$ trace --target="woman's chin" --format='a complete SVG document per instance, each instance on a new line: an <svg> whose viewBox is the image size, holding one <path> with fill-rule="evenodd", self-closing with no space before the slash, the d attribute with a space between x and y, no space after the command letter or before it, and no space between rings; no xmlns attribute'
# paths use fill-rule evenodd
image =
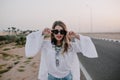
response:
<svg viewBox="0 0 120 80"><path fill-rule="evenodd" d="M62 38L58 38L55 40L60 41L62 40Z"/></svg>

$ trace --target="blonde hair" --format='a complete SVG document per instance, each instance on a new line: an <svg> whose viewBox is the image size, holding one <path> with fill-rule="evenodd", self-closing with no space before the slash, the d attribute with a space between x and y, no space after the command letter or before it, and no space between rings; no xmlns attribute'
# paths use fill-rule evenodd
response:
<svg viewBox="0 0 120 80"><path fill-rule="evenodd" d="M64 48L62 53L64 54L64 52L67 52L69 47L69 40L65 34L62 40L62 44L63 48ZM67 32L67 28L65 24L61 21L55 21L53 24L52 29L55 29L56 26L59 26L63 28L63 30L66 30ZM54 36L52 32L51 34L51 43L54 45L58 44L57 43L57 41Z"/></svg>

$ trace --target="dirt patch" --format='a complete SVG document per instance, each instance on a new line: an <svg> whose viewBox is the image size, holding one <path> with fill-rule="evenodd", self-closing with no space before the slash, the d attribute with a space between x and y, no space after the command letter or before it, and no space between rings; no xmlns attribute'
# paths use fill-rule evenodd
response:
<svg viewBox="0 0 120 80"><path fill-rule="evenodd" d="M39 67L40 59L40 53L39 53L35 56L30 58L26 58L25 55L25 51L24 46L17 46L13 43L11 44L7 44L3 46L2 44L2 47L0 49L0 80L37 80Z"/></svg>

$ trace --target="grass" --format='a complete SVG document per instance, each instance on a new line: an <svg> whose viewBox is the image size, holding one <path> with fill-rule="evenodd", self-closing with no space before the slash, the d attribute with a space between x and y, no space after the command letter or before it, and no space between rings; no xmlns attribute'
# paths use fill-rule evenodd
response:
<svg viewBox="0 0 120 80"><path fill-rule="evenodd" d="M0 69L0 74L4 73L9 71L9 69L2 69L1 71Z"/></svg>
<svg viewBox="0 0 120 80"><path fill-rule="evenodd" d="M1 53L3 57L1 58L4 60L11 60L9 59L13 58L13 56L7 53L1 52L0 55Z"/></svg>
<svg viewBox="0 0 120 80"><path fill-rule="evenodd" d="M8 64L1 64L0 67L0 74L4 73L10 70L12 68L6 68L6 65Z"/></svg>
<svg viewBox="0 0 120 80"><path fill-rule="evenodd" d="M6 68L9 69L10 69L14 66L10 66L8 67Z"/></svg>
<svg viewBox="0 0 120 80"><path fill-rule="evenodd" d="M33 59L33 57L28 57L30 58L26 58L29 59Z"/></svg>
<svg viewBox="0 0 120 80"><path fill-rule="evenodd" d="M2 57L4 58L2 59L7 61L11 59L13 57L10 56L6 56L8 57Z"/></svg>
<svg viewBox="0 0 120 80"><path fill-rule="evenodd" d="M2 53L3 57L11 56L10 55L4 52L0 52L1 55Z"/></svg>
<svg viewBox="0 0 120 80"><path fill-rule="evenodd" d="M24 66L19 66L19 69L16 69L20 72L24 72L26 70L22 69L26 67Z"/></svg>
<svg viewBox="0 0 120 80"><path fill-rule="evenodd" d="M16 58L19 59L23 58L23 56L15 55Z"/></svg>
<svg viewBox="0 0 120 80"><path fill-rule="evenodd" d="M7 48L3 49L3 51L11 50L9 49L11 48Z"/></svg>
<svg viewBox="0 0 120 80"><path fill-rule="evenodd" d="M14 61L14 65L18 64L20 61L16 61L15 63Z"/></svg>
<svg viewBox="0 0 120 80"><path fill-rule="evenodd" d="M10 70L13 66L13 65L8 66L7 64L1 64L0 67L0 74L4 73Z"/></svg>
<svg viewBox="0 0 120 80"><path fill-rule="evenodd" d="M14 61L16 61L16 59L11 60Z"/></svg>
<svg viewBox="0 0 120 80"><path fill-rule="evenodd" d="M0 70L1 69L7 65L8 64L1 64L0 66Z"/></svg>
<svg viewBox="0 0 120 80"><path fill-rule="evenodd" d="M0 45L0 48L3 48L4 46L5 45Z"/></svg>
<svg viewBox="0 0 120 80"><path fill-rule="evenodd" d="M17 47L12 47L12 49L15 49Z"/></svg>
<svg viewBox="0 0 120 80"><path fill-rule="evenodd" d="M28 64L28 63L32 61L30 60L34 58L33 57L29 57L29 59L28 57L26 61L23 62L27 64Z"/></svg>
<svg viewBox="0 0 120 80"><path fill-rule="evenodd" d="M26 66L19 66L20 68L24 68Z"/></svg>
<svg viewBox="0 0 120 80"><path fill-rule="evenodd" d="M16 47L20 48L24 47L24 45L16 45Z"/></svg>
<svg viewBox="0 0 120 80"><path fill-rule="evenodd" d="M19 68L21 69L16 69L20 72L24 72L26 70Z"/></svg>
<svg viewBox="0 0 120 80"><path fill-rule="evenodd" d="M31 62L31 60L27 60L23 62L27 64L30 62Z"/></svg>

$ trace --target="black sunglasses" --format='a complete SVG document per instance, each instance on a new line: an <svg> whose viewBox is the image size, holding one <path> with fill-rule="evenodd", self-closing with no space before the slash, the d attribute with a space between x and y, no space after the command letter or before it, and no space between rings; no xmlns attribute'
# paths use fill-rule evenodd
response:
<svg viewBox="0 0 120 80"><path fill-rule="evenodd" d="M58 31L60 30L52 30L53 33L56 34L60 33L62 35L66 35L67 31L63 30Z"/></svg>

